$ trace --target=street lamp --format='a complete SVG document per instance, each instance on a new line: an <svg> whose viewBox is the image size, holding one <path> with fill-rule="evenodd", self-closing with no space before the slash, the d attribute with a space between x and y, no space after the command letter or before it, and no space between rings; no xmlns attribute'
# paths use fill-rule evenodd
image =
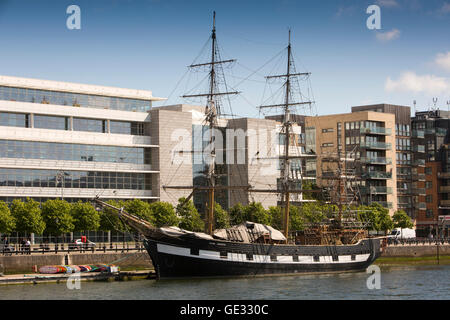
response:
<svg viewBox="0 0 450 320"><path fill-rule="evenodd" d="M63 200L63 193L65 180L65 176L70 176L70 174L61 170L60 169L57 173L56 178L56 183L61 182L61 200Z"/></svg>

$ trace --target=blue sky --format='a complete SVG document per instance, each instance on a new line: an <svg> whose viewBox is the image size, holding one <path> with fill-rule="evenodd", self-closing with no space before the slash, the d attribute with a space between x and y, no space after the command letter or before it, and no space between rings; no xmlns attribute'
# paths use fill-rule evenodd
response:
<svg viewBox="0 0 450 320"><path fill-rule="evenodd" d="M223 58L235 58L238 62L230 69L225 69L227 84L243 93L232 99L233 112L240 116L258 116L257 106L266 98L267 90L263 76L272 71L283 72L285 68L279 63L280 70L273 70L278 65L261 67L287 45L287 29L292 29L292 45L298 71L311 71L310 81L318 114L345 113L354 105L381 103L409 105L416 99L418 110L425 110L431 105L433 96L438 98L438 107L446 110L450 95L450 0L374 0L296 1L292 0L266 1L190 1L160 0L73 1L58 0L52 1L0 0L0 74L6 75L152 90L155 96L171 98L165 104L185 102L179 96L196 87L195 80L205 76L186 74L187 66L193 62L210 35L213 9L217 12L217 35ZM69 30L66 26L67 14L66 9L71 3L81 7L81 30ZM381 10L381 30L369 30L366 25L368 5L377 4Z"/></svg>

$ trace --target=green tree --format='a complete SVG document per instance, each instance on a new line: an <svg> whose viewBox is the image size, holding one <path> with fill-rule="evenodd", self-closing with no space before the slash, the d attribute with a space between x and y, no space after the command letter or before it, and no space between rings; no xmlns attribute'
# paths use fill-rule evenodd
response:
<svg viewBox="0 0 450 320"><path fill-rule="evenodd" d="M215 203L214 212L214 218L215 228L218 229L224 228L228 228L231 226L230 221L230 216L227 211L223 209L219 203Z"/></svg>
<svg viewBox="0 0 450 320"><path fill-rule="evenodd" d="M289 230L293 231L296 230L303 230L305 221L298 206L290 205L289 216ZM284 218L284 210L280 207L276 206L272 206L268 208L268 213L271 217L271 222L272 220L271 226L278 230L283 230Z"/></svg>
<svg viewBox="0 0 450 320"><path fill-rule="evenodd" d="M302 195L304 199L317 200L322 201L327 198L327 193L325 189L320 188L317 184L307 180L303 181L302 189L305 190L311 190L315 192L306 192Z"/></svg>
<svg viewBox="0 0 450 320"><path fill-rule="evenodd" d="M394 223L394 228L412 228L414 224L413 223L411 220L411 219L404 210L399 210L395 212L392 218Z"/></svg>
<svg viewBox="0 0 450 320"><path fill-rule="evenodd" d="M364 223L368 223L368 230L376 230L377 226L376 224L377 222L377 212L370 207L365 205L361 205L357 208L358 216L358 220L359 220Z"/></svg>
<svg viewBox="0 0 450 320"><path fill-rule="evenodd" d="M378 217L378 221L379 231L384 231L385 234L387 234L388 230L392 230L394 225L394 224L389 214L388 210L385 210L388 212L380 212Z"/></svg>
<svg viewBox="0 0 450 320"><path fill-rule="evenodd" d="M245 207L240 203L238 203L229 209L230 221L231 225L237 225L242 223L245 221L244 212Z"/></svg>
<svg viewBox="0 0 450 320"><path fill-rule="evenodd" d="M128 228L123 223L120 219L116 210L107 207L103 207L103 208L100 212L100 225L99 230L106 231L114 231L112 230L123 232L128 231ZM124 202L122 201L109 200L105 202L118 208L124 207Z"/></svg>
<svg viewBox="0 0 450 320"><path fill-rule="evenodd" d="M284 214L279 206L270 206L268 209L268 213L271 218L271 226L276 229L279 230L283 230L283 218Z"/></svg>
<svg viewBox="0 0 450 320"><path fill-rule="evenodd" d="M8 206L4 201L0 201L0 233L9 234L15 230L16 225L15 220Z"/></svg>
<svg viewBox="0 0 450 320"><path fill-rule="evenodd" d="M23 233L28 233L43 234L46 226L41 214L39 203L29 198L28 198L26 202L23 202L17 199L13 200L11 207L11 212L16 222L16 231Z"/></svg>
<svg viewBox="0 0 450 320"><path fill-rule="evenodd" d="M74 220L74 231L80 232L81 231L97 231L100 227L101 218L100 214L90 203L78 201L79 202L71 204L70 213Z"/></svg>
<svg viewBox="0 0 450 320"><path fill-rule="evenodd" d="M177 226L179 221L179 220L172 205L167 202L154 202L150 204L150 208L152 212L154 219L155 226L159 227L166 226Z"/></svg>
<svg viewBox="0 0 450 320"><path fill-rule="evenodd" d="M243 221L248 221L258 223L269 225L271 224L271 218L267 211L264 208L261 203L257 202L253 202L248 205L244 207L244 211L243 215L245 220Z"/></svg>
<svg viewBox="0 0 450 320"><path fill-rule="evenodd" d="M325 212L330 208L326 206L325 206L319 202L304 202L300 207L300 213L304 222L307 223L317 223L321 222L325 219L326 215Z"/></svg>
<svg viewBox="0 0 450 320"><path fill-rule="evenodd" d="M46 202L42 203L41 214L46 226L45 230L46 234L58 236L64 233L72 232L74 228L73 220L74 220L70 213L70 204L66 201L58 199L48 200Z"/></svg>
<svg viewBox="0 0 450 320"><path fill-rule="evenodd" d="M290 222L289 230L293 231L302 230L305 228L305 222L304 218L301 213L300 208L296 206L290 206L289 214L289 218Z"/></svg>
<svg viewBox="0 0 450 320"><path fill-rule="evenodd" d="M198 232L200 231L204 231L205 225L193 203L191 199L185 203L186 199L183 197L179 199L178 204L176 208L176 212L179 217L179 227L186 230Z"/></svg>
<svg viewBox="0 0 450 320"><path fill-rule="evenodd" d="M134 200L129 200L124 203L124 210L129 213L147 221L153 224L154 224L154 219L150 205L148 202L140 200L141 199L132 199Z"/></svg>
<svg viewBox="0 0 450 320"><path fill-rule="evenodd" d="M374 211L375 217L375 230L380 231L384 231L385 233L393 228L393 223L391 218L389 214L389 210L385 208L380 204L376 202L373 202L369 207L370 209Z"/></svg>

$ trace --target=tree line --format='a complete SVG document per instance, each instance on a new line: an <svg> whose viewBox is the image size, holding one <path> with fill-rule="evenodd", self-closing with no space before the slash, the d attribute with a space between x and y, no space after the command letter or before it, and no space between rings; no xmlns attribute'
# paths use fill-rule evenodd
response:
<svg viewBox="0 0 450 320"><path fill-rule="evenodd" d="M29 198L25 201L15 199L9 206L4 202L0 200L0 234L10 234L14 232L25 234L49 235L58 236L64 233L90 231L116 231L127 232L131 231L109 207L98 210L89 202L82 202L70 203L64 200L55 199L41 203ZM108 203L148 221L157 227L168 226L177 226L186 230L201 232L205 229L204 221L192 202L180 197L178 204L174 206L167 202L146 202L138 199L123 201L109 200ZM283 223L283 211L281 207L273 206L266 209L259 202L253 202L247 205L237 204L226 211L216 202L214 219L215 229L225 228L248 221L269 225L282 231ZM353 207L352 210L342 212L344 219L354 212L358 212L356 219L363 222L367 222L369 230L386 232L396 227L409 228L413 226L410 217L402 210L396 211L391 219L389 211L375 202L368 206ZM289 230L303 230L309 225L336 217L338 210L337 206L320 201L304 203L300 206L290 206Z"/></svg>

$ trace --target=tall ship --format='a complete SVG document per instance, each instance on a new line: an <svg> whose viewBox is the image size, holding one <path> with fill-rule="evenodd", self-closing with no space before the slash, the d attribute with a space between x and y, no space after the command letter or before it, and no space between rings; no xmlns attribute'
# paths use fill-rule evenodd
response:
<svg viewBox="0 0 450 320"><path fill-rule="evenodd" d="M168 188L192 190L186 201L192 197L193 193L200 190L207 193L206 232L193 232L174 227L155 227L147 221L109 204L98 198L94 200L97 205L113 209L126 224L144 236L143 243L152 261L158 279L173 278L276 275L318 272L343 272L364 270L378 258L384 246L383 238L369 237L364 225L354 219L346 219L341 215L355 198L356 190L348 190L348 174L344 172L349 166L341 163L341 155L327 155L328 160L336 163L334 176L322 177L330 182L327 194L329 203L334 204L337 209L337 217L325 222L307 226L306 229L293 234L289 232L289 217L293 193L300 196L312 192L323 192L323 190L303 190L303 184L298 188L291 174L290 165L292 160L312 156L305 153L290 154L289 142L293 133L291 107L309 104L309 101L293 101L292 85L296 78L309 75L308 73L297 73L292 62L290 31L289 32L286 72L280 75L265 77L269 79L279 79L283 82L284 100L280 103L263 106L259 108L279 108L283 111L281 131L285 135L283 152L278 157L282 167L277 188L257 189L251 185L225 186L218 182L220 177L216 170L215 155L216 149L211 147L205 172L207 184L195 186L165 186ZM226 229L214 230L214 216L215 192L227 189L242 190L242 192L262 192L278 194L283 214L283 232L266 225L247 221ZM218 127L218 120L220 113L218 98L239 92L218 91L216 69L219 65L232 62L234 60L220 60L217 54L215 19L214 13L212 33L211 62L192 65L190 67L209 67L209 91L196 96L207 97L204 119L211 130ZM214 146L214 138L211 133L210 145Z"/></svg>

